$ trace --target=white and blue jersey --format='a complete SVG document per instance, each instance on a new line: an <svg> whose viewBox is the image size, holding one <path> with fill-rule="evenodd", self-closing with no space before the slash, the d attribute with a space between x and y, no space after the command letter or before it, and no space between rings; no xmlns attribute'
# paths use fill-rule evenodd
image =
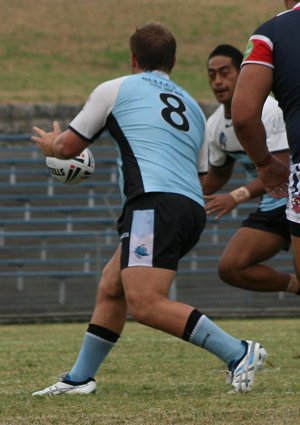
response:
<svg viewBox="0 0 300 425"><path fill-rule="evenodd" d="M196 101L185 91L175 83L169 79L168 75L159 71L152 71L126 76L103 83L96 88L82 110L70 124L70 128L89 142L93 142L105 130L109 133L117 145L119 153L118 161L120 176L120 189L124 200L130 200L143 193L162 192L181 194L190 198L203 206L202 190L198 178L198 155L204 140L205 122L204 114Z"/></svg>
<svg viewBox="0 0 300 425"><path fill-rule="evenodd" d="M221 104L214 113L209 118L207 122L206 135L205 142L208 147L209 155L209 164L215 167L223 167L228 160L235 161L239 161L245 172L248 181L254 180L258 176L256 167L244 150L237 138L233 128L231 119L226 119L224 115L224 108ZM267 138L267 143L269 151L274 153L288 150L288 143L285 129L285 125L282 112L278 105L277 101L269 95L265 103L262 114L262 120L265 127ZM270 211L286 204L286 198L275 198L266 193L261 198L259 206L259 210L263 212Z"/></svg>

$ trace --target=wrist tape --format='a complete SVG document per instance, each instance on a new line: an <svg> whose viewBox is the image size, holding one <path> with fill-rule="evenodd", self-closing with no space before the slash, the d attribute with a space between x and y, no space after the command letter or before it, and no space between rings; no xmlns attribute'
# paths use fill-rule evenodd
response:
<svg viewBox="0 0 300 425"><path fill-rule="evenodd" d="M251 197L251 195L248 189L244 186L242 186L229 193L237 204L244 202L250 199Z"/></svg>

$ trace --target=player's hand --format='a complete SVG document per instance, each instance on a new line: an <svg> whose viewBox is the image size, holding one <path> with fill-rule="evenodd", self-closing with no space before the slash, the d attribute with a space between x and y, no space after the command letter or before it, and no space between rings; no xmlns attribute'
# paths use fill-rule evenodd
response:
<svg viewBox="0 0 300 425"><path fill-rule="evenodd" d="M45 156L54 156L53 151L53 144L58 135L61 133L61 130L58 122L55 121L53 124L53 131L51 132L46 132L43 130L37 127L33 127L33 131L38 135L32 135L31 140L37 143L37 144L40 148Z"/></svg>
<svg viewBox="0 0 300 425"><path fill-rule="evenodd" d="M288 187L289 169L284 163L274 156L272 155L270 162L266 165L257 167L258 174L267 192L272 196L276 198L288 197Z"/></svg>
<svg viewBox="0 0 300 425"><path fill-rule="evenodd" d="M212 195L208 195L204 196L204 198L207 202L205 206L205 208L207 215L211 214L216 213L215 219L218 219L232 210L237 205L233 197L229 194L216 194Z"/></svg>

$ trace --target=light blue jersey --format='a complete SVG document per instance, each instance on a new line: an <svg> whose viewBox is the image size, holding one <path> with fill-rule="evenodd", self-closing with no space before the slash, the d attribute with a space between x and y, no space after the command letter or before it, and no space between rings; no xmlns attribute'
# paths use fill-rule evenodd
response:
<svg viewBox="0 0 300 425"><path fill-rule="evenodd" d="M125 199L131 199L143 193L154 192L164 192L182 194L192 199L203 206L203 198L198 176L198 160L199 152L204 140L205 120L204 114L196 101L185 91L169 79L168 75L158 71L136 74L109 81L97 87L83 109L71 123L70 127L87 140L93 141L105 128L118 146L119 152L120 189Z"/></svg>

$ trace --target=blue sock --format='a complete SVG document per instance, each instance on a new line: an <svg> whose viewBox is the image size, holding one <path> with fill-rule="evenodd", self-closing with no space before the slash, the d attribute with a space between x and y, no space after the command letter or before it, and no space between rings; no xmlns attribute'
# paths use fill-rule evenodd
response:
<svg viewBox="0 0 300 425"><path fill-rule="evenodd" d="M199 313L200 317L194 327L188 340L193 344L202 347L225 362L230 369L245 355L247 348L247 344L246 342L235 338L225 332L205 316Z"/></svg>
<svg viewBox="0 0 300 425"><path fill-rule="evenodd" d="M96 325L90 324L88 329L84 337L82 345L75 363L71 371L67 374L66 378L74 382L81 382L85 381L89 378L94 378L95 375L100 366L113 347L119 336L113 332Z"/></svg>

